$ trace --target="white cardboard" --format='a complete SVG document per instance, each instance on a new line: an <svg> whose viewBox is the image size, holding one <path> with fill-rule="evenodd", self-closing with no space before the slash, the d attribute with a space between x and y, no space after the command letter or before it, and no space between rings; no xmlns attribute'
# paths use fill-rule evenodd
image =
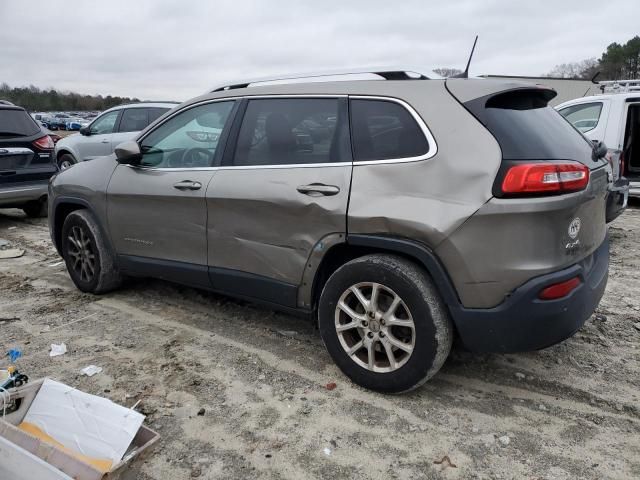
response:
<svg viewBox="0 0 640 480"><path fill-rule="evenodd" d="M66 447L85 455L96 458L109 459L116 463L121 460L144 420L144 415L116 404L105 398L85 393L50 379L45 379L38 393L25 416L24 421L32 423Z"/></svg>

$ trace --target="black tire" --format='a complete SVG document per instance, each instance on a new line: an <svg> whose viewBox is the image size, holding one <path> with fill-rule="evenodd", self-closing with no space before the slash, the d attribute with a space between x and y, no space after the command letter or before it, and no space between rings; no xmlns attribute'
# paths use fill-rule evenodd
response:
<svg viewBox="0 0 640 480"><path fill-rule="evenodd" d="M46 199L44 200L35 200L27 203L20 208L24 211L28 218L40 218L47 217L48 211L47 212L48 206Z"/></svg>
<svg viewBox="0 0 640 480"><path fill-rule="evenodd" d="M121 284L122 278L117 267L114 256L103 237L102 232L92 214L87 210L77 210L70 213L65 219L62 229L62 252L70 277L79 290L96 294L103 294L116 288ZM78 248L78 240L85 247L82 249ZM84 259L85 265L81 265Z"/></svg>
<svg viewBox="0 0 640 480"><path fill-rule="evenodd" d="M451 350L454 334L454 328L446 308L430 278L424 270L409 260L397 256L376 254L358 258L345 264L333 273L324 286L319 302L318 313L320 334L329 353L340 369L355 383L366 388L386 393L401 393L417 388L434 375L442 366ZM387 339L398 340L395 329L404 329L413 340L413 351L409 354L396 348L394 355L407 356L395 364L400 365L397 369L386 372L373 371L357 363L357 357L363 354L368 358L369 350L358 350L358 355L349 355L343 346L336 328L337 315L344 315L336 312L338 301L354 285L366 285L366 281L381 284L380 290L390 297L394 294L402 299L401 307L408 319L412 318L414 329L409 331L404 327L390 327L381 320L375 322L380 332L386 327ZM388 358L389 354L383 350L383 333L372 334L371 330L357 328L349 331L355 338L352 346L358 343L359 334L363 342L365 335L375 335L380 349L373 354L375 368L385 368L377 366L378 359ZM346 342L344 332L341 339Z"/></svg>
<svg viewBox="0 0 640 480"><path fill-rule="evenodd" d="M58 166L61 171L66 169L77 163L75 159L71 154L66 153L62 155L61 155L58 160Z"/></svg>

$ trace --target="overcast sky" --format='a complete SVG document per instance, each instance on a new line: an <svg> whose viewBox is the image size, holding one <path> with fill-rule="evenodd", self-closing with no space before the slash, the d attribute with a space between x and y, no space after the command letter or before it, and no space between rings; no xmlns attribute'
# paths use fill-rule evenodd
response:
<svg viewBox="0 0 640 480"><path fill-rule="evenodd" d="M34 85L91 94L111 94L149 99L186 100L226 80L260 77L276 73L324 70L372 65L398 65L463 68L475 34L480 37L470 74L540 75L558 64L600 56L610 42L625 42L640 32L640 0L563 0L528 2L509 0L422 1L418 0L316 0L278 1L236 0L230 1L148 0L66 1L0 0L0 81L15 86Z"/></svg>

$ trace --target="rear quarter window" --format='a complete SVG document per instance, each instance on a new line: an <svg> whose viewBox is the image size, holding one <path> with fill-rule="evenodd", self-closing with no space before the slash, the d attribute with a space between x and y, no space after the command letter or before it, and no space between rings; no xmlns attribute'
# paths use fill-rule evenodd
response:
<svg viewBox="0 0 640 480"><path fill-rule="evenodd" d="M553 108L548 105L550 91L523 89L504 92L489 98L484 97L464 103L465 105L495 137L501 147L503 160L583 160L591 157L592 144Z"/></svg>
<svg viewBox="0 0 640 480"><path fill-rule="evenodd" d="M41 131L40 127L35 122L32 118L26 111L19 109L6 109L0 108L0 136L4 137L11 136L31 136Z"/></svg>
<svg viewBox="0 0 640 480"><path fill-rule="evenodd" d="M352 138L355 161L364 161L411 158L421 156L427 153L430 148L424 133L411 114L404 106L394 101L367 99L352 99L350 105Z"/></svg>

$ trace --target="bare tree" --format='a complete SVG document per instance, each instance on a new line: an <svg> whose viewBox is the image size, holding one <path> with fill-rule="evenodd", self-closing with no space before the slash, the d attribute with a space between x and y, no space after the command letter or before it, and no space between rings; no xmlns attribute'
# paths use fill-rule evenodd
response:
<svg viewBox="0 0 640 480"><path fill-rule="evenodd" d="M462 70L456 69L457 68L445 67L441 67L433 69L434 72L443 77L451 77L458 74L462 73Z"/></svg>
<svg viewBox="0 0 640 480"><path fill-rule="evenodd" d="M544 77L567 78L590 79L597 73L598 67L598 62L594 57L577 62L565 63L557 65L549 72L547 74L543 74Z"/></svg>

